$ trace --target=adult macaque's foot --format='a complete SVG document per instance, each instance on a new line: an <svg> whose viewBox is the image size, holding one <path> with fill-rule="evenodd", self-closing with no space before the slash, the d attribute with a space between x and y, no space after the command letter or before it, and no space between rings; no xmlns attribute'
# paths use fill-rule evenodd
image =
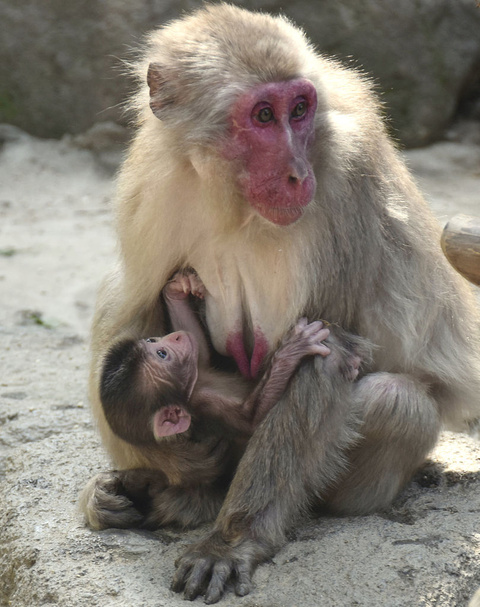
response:
<svg viewBox="0 0 480 607"><path fill-rule="evenodd" d="M244 596L250 592L252 587L251 577L254 567L261 559L256 558L257 552L254 542L247 540L233 547L226 543L222 538L219 532L213 532L208 538L191 546L176 562L176 571L172 584L172 590L176 592L183 592L185 599L193 601L197 596L204 595L205 604L212 604L218 602L225 592L227 582L232 583L235 593L239 596Z"/></svg>

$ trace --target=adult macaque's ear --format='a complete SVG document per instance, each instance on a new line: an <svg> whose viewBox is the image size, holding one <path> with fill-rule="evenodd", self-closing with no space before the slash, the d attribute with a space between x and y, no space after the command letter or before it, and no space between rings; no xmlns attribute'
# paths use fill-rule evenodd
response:
<svg viewBox="0 0 480 607"><path fill-rule="evenodd" d="M177 79L169 68L157 63L150 63L147 73L147 82L150 92L150 107L155 116L162 120L166 115L166 110L180 101L179 97L180 93Z"/></svg>
<svg viewBox="0 0 480 607"><path fill-rule="evenodd" d="M162 408L154 414L153 421L153 431L155 439L158 440L164 437L182 433L189 429L191 422L191 416L182 406L174 405L170 405Z"/></svg>

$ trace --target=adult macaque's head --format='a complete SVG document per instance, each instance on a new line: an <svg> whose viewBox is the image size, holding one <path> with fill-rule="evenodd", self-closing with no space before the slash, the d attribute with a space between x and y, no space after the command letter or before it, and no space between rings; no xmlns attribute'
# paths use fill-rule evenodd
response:
<svg viewBox="0 0 480 607"><path fill-rule="evenodd" d="M316 176L313 168L317 104L323 108L325 104L320 84L315 77L316 56L304 35L285 20L239 12L235 7L224 6L220 9L211 7L186 19L175 21L151 34L146 77L151 111L175 137L172 141L185 152L200 175L208 174L208 183L218 175L227 188L227 199L239 193L246 217L242 215L239 221L259 216L276 226L287 226L299 220L314 198L316 186Z"/></svg>

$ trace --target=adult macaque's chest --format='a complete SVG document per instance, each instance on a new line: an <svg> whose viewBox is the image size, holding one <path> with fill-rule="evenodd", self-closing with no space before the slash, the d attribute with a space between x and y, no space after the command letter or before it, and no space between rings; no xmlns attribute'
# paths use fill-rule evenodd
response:
<svg viewBox="0 0 480 607"><path fill-rule="evenodd" d="M236 242L231 242L226 246L219 246L217 242L215 247L205 244L194 251L189 262L197 271L207 290L206 303L207 322L214 347L222 354L233 357L243 375L254 378L258 375L265 357L277 344L285 333L297 319L298 310L304 308L306 293L294 271L295 264L287 247L271 242L266 246L253 245L238 237Z"/></svg>

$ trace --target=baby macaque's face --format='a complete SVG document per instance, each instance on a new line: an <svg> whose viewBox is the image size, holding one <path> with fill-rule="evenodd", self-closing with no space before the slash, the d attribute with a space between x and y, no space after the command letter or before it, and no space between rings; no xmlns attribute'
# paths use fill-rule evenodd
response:
<svg viewBox="0 0 480 607"><path fill-rule="evenodd" d="M162 337L152 337L141 341L141 346L145 349L147 354L142 375L144 389L155 392L161 390L167 385L175 386L181 385L184 392L184 402L174 403L157 411L152 419L153 432L156 439L185 432L189 428L191 421L191 417L184 407L188 402L198 377L198 343L192 334L184 331L178 331Z"/></svg>
<svg viewBox="0 0 480 607"><path fill-rule="evenodd" d="M183 331L178 331L162 337L152 337L141 341L141 345L146 349L149 363L155 367L158 367L162 373L170 373L162 370L175 367L179 365L186 365L197 368L198 364L198 345L194 336L190 333Z"/></svg>

